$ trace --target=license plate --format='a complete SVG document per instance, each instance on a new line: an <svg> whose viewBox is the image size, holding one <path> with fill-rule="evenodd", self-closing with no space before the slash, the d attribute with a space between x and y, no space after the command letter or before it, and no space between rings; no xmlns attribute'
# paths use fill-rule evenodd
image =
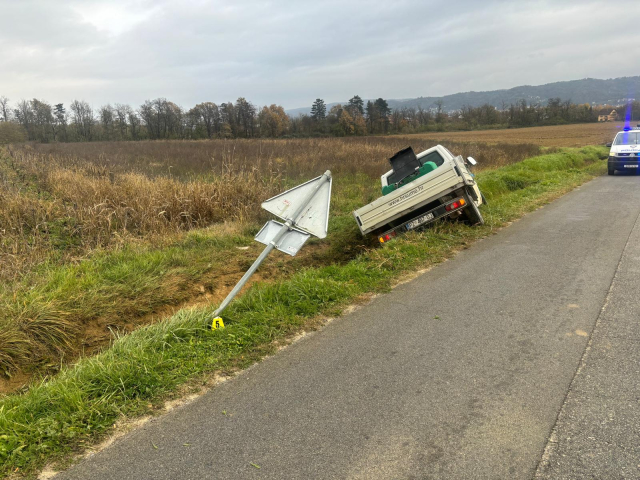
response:
<svg viewBox="0 0 640 480"><path fill-rule="evenodd" d="M624 168L637 168L640 166L636 164L637 165L624 165Z"/></svg>
<svg viewBox="0 0 640 480"><path fill-rule="evenodd" d="M406 229L409 230L416 228L416 227L425 223L435 218L433 213L428 213L406 224Z"/></svg>

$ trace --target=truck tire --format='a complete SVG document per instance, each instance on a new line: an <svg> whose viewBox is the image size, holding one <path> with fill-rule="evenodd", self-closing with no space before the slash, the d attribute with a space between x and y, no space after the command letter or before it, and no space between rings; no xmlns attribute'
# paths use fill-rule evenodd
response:
<svg viewBox="0 0 640 480"><path fill-rule="evenodd" d="M464 209L465 215L467 219L471 225L477 225L475 224L484 225L484 220L477 206L467 191L468 206Z"/></svg>
<svg viewBox="0 0 640 480"><path fill-rule="evenodd" d="M608 169L608 175L614 175L615 173L615 169L609 168Z"/></svg>

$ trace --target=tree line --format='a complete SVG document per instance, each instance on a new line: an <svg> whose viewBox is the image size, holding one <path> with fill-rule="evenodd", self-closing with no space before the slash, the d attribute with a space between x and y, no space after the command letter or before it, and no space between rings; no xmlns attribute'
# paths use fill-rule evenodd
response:
<svg viewBox="0 0 640 480"><path fill-rule="evenodd" d="M313 102L310 113L294 117L287 116L283 107L275 104L259 108L242 96L234 102L220 103L202 102L187 110L164 98L146 100L137 110L126 104L108 104L95 109L87 101L75 100L67 106L61 103L53 104L38 99L22 100L11 106L8 98L0 95L0 121L20 125L28 140L44 142L104 141L158 139L192 139L306 136L340 136L476 129L480 128L519 127L568 123L595 122L599 114L608 114L614 106L594 107L588 104L574 104L569 100L551 98L545 103L532 103L524 100L497 108L489 104L477 107L466 106L454 112L447 112L442 102L436 102L430 108L416 107L391 108L384 98L366 101L356 94L347 103L335 105L328 109L323 99L318 98ZM622 116L628 107L632 119L640 119L640 102L634 102L627 106L617 108Z"/></svg>
<svg viewBox="0 0 640 480"><path fill-rule="evenodd" d="M210 102L201 103L188 110L164 98L145 101L137 110L126 104L105 105L95 110L87 101L75 100L67 107L61 103L53 105L39 99L21 100L12 108L7 97L0 97L0 121L17 123L22 126L29 140L45 142L54 141L62 142L161 139L193 139L260 136L279 137L287 131L290 120L280 105L265 106L258 111L255 106L244 98L240 98L235 102L217 104Z"/></svg>

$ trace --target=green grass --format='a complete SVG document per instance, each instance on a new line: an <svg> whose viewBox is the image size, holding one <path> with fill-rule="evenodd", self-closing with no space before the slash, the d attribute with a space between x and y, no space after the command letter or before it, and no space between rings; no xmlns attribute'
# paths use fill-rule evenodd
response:
<svg viewBox="0 0 640 480"><path fill-rule="evenodd" d="M5 358L0 358L0 367L7 375L18 366L24 371L33 370L49 373L57 367L61 358L74 352L76 337L81 325L99 317L104 323L117 325L122 317L140 317L156 311L164 305L175 305L193 295L192 286L215 268L238 253L234 246L250 244L252 238L245 235L230 235L219 237L201 232L192 232L180 241L161 249L152 249L141 246L129 246L119 251L96 253L88 261L60 266L53 263L43 265L16 284L0 286L0 323L6 336L12 333L12 337L22 348L7 349L0 337L0 352L5 352Z"/></svg>
<svg viewBox="0 0 640 480"><path fill-rule="evenodd" d="M115 421L153 412L184 385L196 386L206 382L213 372L227 372L247 366L275 349L275 343L304 328L314 327L318 317L339 315L343 308L364 294L387 291L399 278L417 269L435 264L451 256L459 249L605 171L606 149L589 147L579 150L569 150L533 158L517 164L478 174L478 183L490 203L481 210L487 223L482 228L444 222L421 233L411 233L380 248L367 249L349 262L303 269L285 279L255 285L228 308L224 315L226 326L223 330L209 331L205 326L214 308L185 309L170 318L117 339L109 349L98 355L80 360L76 365L64 367L59 374L47 381L33 386L25 394L8 396L0 401L0 472L5 475L16 470L30 476L47 462L63 459L100 439L112 429ZM332 221L329 237L336 248L353 243L354 226L344 214ZM358 206L358 199L371 194L354 185L344 190L344 197L339 200L339 212ZM70 293L81 287L63 275L60 281ZM133 285L140 280L131 272ZM123 273L115 271L113 281ZM141 260L143 269L150 260Z"/></svg>

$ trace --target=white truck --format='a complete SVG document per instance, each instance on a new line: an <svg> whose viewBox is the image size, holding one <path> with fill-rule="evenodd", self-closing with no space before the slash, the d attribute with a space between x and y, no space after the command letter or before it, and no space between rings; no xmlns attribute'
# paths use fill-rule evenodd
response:
<svg viewBox="0 0 640 480"><path fill-rule="evenodd" d="M385 243L405 232L423 227L437 220L448 216L457 217L464 215L471 224L483 224L484 220L478 208L481 204L486 203L469 169L469 165L476 165L475 159L468 157L466 161L461 157L453 155L448 149L441 145L437 145L416 155L410 146L394 155L390 160L392 169L381 176L382 193L381 197L353 212L356 221L363 235L376 235L380 243Z"/></svg>

